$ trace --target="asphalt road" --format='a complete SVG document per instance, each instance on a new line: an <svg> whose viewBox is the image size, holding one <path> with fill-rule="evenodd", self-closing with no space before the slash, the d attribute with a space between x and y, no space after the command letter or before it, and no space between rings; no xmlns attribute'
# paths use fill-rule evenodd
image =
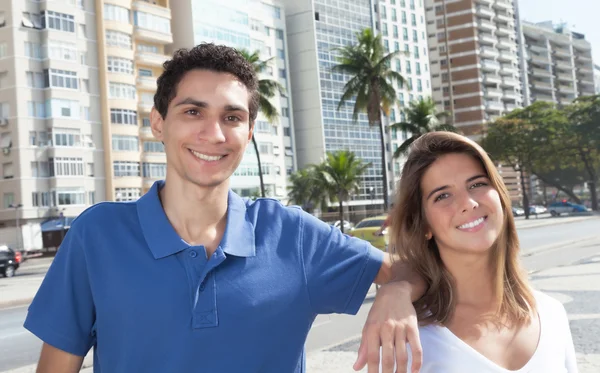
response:
<svg viewBox="0 0 600 373"><path fill-rule="evenodd" d="M523 229L518 231L524 255L523 260L527 269L533 272L562 265L569 264L596 255L600 252L600 218L593 219L571 223ZM0 373L29 364L34 364L37 360L41 343L37 338L22 328L27 310L27 306L0 310ZM354 340L361 330L371 305L370 301L366 301L357 316L335 315L324 315L318 317L309 335L306 346L308 352L319 350L349 340L354 349ZM39 259L33 264L27 263L22 269L17 272L19 276L41 276L45 273L44 264L50 259ZM581 242L575 244L576 239ZM2 282L0 278L0 292Z"/></svg>

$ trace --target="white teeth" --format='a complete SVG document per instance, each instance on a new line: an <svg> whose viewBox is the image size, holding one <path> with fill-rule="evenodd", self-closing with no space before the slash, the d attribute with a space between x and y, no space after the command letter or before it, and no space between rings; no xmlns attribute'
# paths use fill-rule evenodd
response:
<svg viewBox="0 0 600 373"><path fill-rule="evenodd" d="M199 153L195 151L191 150L192 153L198 158L209 162L221 160L220 159L224 157L222 156L210 156Z"/></svg>
<svg viewBox="0 0 600 373"><path fill-rule="evenodd" d="M483 217L472 222L462 225L457 228L462 229L468 229L473 228L483 223L484 219Z"/></svg>

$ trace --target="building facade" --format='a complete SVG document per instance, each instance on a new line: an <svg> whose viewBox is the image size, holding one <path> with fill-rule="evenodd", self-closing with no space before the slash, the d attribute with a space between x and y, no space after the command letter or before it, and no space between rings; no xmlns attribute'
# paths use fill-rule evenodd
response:
<svg viewBox="0 0 600 373"><path fill-rule="evenodd" d="M266 192L268 196L283 200L287 199L287 176L296 169L296 159L294 141L294 123L292 115L292 106L288 51L286 37L285 12L281 3L276 0L234 0L230 1L200 0L185 0L172 2L173 17L178 20L173 25L174 42L171 49L190 48L203 42L209 42L226 45L251 52L259 51L262 60L272 59L269 67L260 75L260 79L269 79L279 81L286 89L285 94L274 97L271 101L281 115L277 123L269 123L260 112L255 127L255 136L259 149ZM242 196L255 196L259 194L258 164L254 148L250 144L240 165L231 179L231 188Z"/></svg>
<svg viewBox="0 0 600 373"><path fill-rule="evenodd" d="M596 64L594 64L594 74L595 88L595 92L596 94L600 94L600 65Z"/></svg>
<svg viewBox="0 0 600 373"><path fill-rule="evenodd" d="M538 101L554 102L562 105L571 103L576 97L595 94L594 69L591 51L591 45L582 34L573 32L563 25L555 25L550 21L533 24L525 21L522 26L525 58L527 62L527 70L523 72L528 83L528 89L524 91L526 104Z"/></svg>
<svg viewBox="0 0 600 373"><path fill-rule="evenodd" d="M429 79L425 32L424 6L422 1L320 0L286 0L291 75L293 84L294 112L299 168L321 161L327 152L350 149L371 166L363 178L360 191L351 197L350 206L381 205L383 201L381 150L379 128L370 127L365 114L360 114L357 123L352 118L354 101L350 101L338 111L338 105L349 77L341 74L332 73L331 68L337 64L337 48L356 42L356 33L366 28L372 28L381 33L386 50L406 52L393 61L392 68L402 73L409 83L402 87L396 86L400 103L392 110L385 123L401 121L403 115L401 109L407 106L410 101L431 95L431 84ZM399 163L391 159L393 150L409 135L400 133L387 133L386 138L386 154L389 185L388 189L391 194L400 171Z"/></svg>

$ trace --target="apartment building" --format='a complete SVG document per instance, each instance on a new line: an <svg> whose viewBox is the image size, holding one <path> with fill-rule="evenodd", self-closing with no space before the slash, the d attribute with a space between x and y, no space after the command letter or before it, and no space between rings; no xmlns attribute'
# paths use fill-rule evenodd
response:
<svg viewBox="0 0 600 373"><path fill-rule="evenodd" d="M279 81L286 89L285 94L274 97L271 101L281 115L277 123L269 123L260 112L255 125L255 137L259 150L266 192L268 196L283 200L287 199L287 176L296 170L296 160L294 140L294 121L292 115L292 106L288 51L286 37L285 12L282 3L276 0L230 0L226 1L204 0L179 0L172 3L172 15L178 21L173 23L173 32L174 42L171 49L190 48L203 42L211 42L246 50L250 52L259 51L262 60L272 59L269 67L260 75L260 79L269 79ZM249 145L241 163L231 179L231 188L242 196L259 195L260 185L257 158L253 146Z"/></svg>
<svg viewBox="0 0 600 373"><path fill-rule="evenodd" d="M595 88L595 92L596 94L600 94L600 65L596 64L594 64L594 74Z"/></svg>
<svg viewBox="0 0 600 373"><path fill-rule="evenodd" d="M383 205L383 194L381 152L379 128L370 127L365 114L360 114L358 122L352 120L354 101L337 110L338 104L349 76L331 72L331 68L338 63L336 48L356 42L356 33L366 28L371 28L381 33L386 50L406 52L393 61L392 68L404 74L408 83L402 87L396 87L400 102L391 112L385 122L399 122L403 115L401 109L407 106L410 101L430 95L431 84L428 71L429 67L423 2L418 0L389 0L381 1L359 0L285 0L287 18L291 76L293 84L294 112L299 168L319 162L327 152L350 149L365 162L372 164L361 182L362 189L348 202L352 208L360 209L370 205ZM400 165L391 158L393 150L409 135L401 133L389 133L386 139L387 168L390 194L394 189L394 176L399 177Z"/></svg>
<svg viewBox="0 0 600 373"><path fill-rule="evenodd" d="M513 0L426 0L426 4L433 96L441 109L450 113L454 125L466 135L476 139L480 138L489 122L523 105L517 30L518 21L516 5ZM519 174L510 168L498 166L514 201L519 201L521 194Z"/></svg>
<svg viewBox="0 0 600 373"><path fill-rule="evenodd" d="M585 35L570 31L565 25L555 25L550 20L546 22L534 23L523 22L522 28L524 45L524 55L527 62L527 70L523 72L523 80L528 83L528 89L524 91L525 103L528 104L537 101L544 101L555 102L562 105L571 103L576 97L595 94L594 68L591 51L591 44L585 40Z"/></svg>
<svg viewBox="0 0 600 373"><path fill-rule="evenodd" d="M405 110L411 102L431 97L432 90L430 77L428 40L425 16L425 8L423 0L379 0L375 6L375 27L381 34L386 52L403 52L392 62L392 69L400 73L406 79L406 84L395 86L398 97L398 102L391 110L389 117L385 118L386 124L390 124L406 121ZM388 160L394 166L388 167L391 183L390 192L391 194L400 177L402 159L393 159L394 151L412 134L393 130L388 135Z"/></svg>
<svg viewBox="0 0 600 373"><path fill-rule="evenodd" d="M2 199L0 206L0 242L19 248L39 247L42 243L39 223L53 218L78 216L87 206L106 198L103 127L101 121L100 89L97 58L96 11L91 0L38 2L12 0L0 2L0 192Z"/></svg>
<svg viewBox="0 0 600 373"><path fill-rule="evenodd" d="M166 58L163 47L171 42L169 1L94 0L60 0L39 2L11 0L0 4L0 137L2 176L0 187L3 201L0 210L0 241L22 248L41 248L41 232L50 220L54 229L65 227L86 208L99 201L108 200L124 201L137 199L157 179L165 176L164 148L150 135L148 118L158 75ZM17 234L11 233L19 221Z"/></svg>

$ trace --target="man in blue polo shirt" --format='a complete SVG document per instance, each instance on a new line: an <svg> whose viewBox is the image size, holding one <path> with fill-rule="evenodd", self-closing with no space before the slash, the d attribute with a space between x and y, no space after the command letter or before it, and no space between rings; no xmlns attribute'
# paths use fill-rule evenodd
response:
<svg viewBox="0 0 600 373"><path fill-rule="evenodd" d="M89 208L74 221L31 306L24 326L44 341L38 369L39 373L77 373L87 352L94 346L94 371L108 373L124 372L165 373L304 372L304 342L316 315L328 313L357 313L372 282L387 283L392 279L391 260L365 242L346 235L297 208L283 206L276 200L245 201L229 190L229 179L239 164L251 138L258 107L257 78L251 66L233 49L206 43L192 49L177 51L158 81L151 121L153 135L164 143L167 159L167 180L158 182L141 198L133 203L102 203ZM396 286L394 296L377 301L370 316L372 324L392 325L369 333L369 372L377 371L380 344L387 363L383 370L391 372L395 352L399 363L406 358L406 340L418 346L415 323L402 328L413 315L409 286Z"/></svg>

